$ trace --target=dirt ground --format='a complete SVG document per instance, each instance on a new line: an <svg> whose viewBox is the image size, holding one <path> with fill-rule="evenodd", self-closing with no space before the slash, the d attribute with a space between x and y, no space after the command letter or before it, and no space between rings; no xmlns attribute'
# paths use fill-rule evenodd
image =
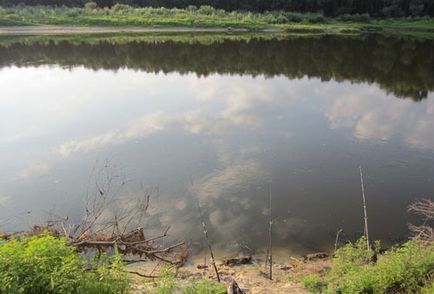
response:
<svg viewBox="0 0 434 294"><path fill-rule="evenodd" d="M291 258L289 262L273 264L273 280L268 279L268 271L262 261L257 259L253 259L252 263L238 266L230 266L218 264L219 273L222 281L228 283L233 280L236 281L239 287L249 294L259 294L308 293L301 283L300 278L308 274L322 274L330 268L331 262L330 258L319 259L306 262L298 258ZM216 276L214 271L210 264L207 269L197 269L198 263L188 265L179 269L177 275L177 283L181 284L186 283L192 279L209 279L216 280ZM149 279L143 283L143 279L136 279L134 294L145 293L151 293L156 284L155 282ZM142 272L151 272L152 264L135 266Z"/></svg>

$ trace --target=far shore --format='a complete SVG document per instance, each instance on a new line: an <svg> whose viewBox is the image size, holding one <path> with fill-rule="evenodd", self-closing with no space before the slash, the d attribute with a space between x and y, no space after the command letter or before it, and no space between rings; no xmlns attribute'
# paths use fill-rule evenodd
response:
<svg viewBox="0 0 434 294"><path fill-rule="evenodd" d="M319 26L312 25L281 27L252 28L246 27L219 27L183 26L86 26L64 25L46 25L0 26L0 36L15 35L63 35L86 34L131 33L279 33L302 34L356 34L373 33L415 35L422 34L432 37L432 33L418 30L409 31L405 29L393 28L395 29L371 30L361 27L357 28L353 27L342 27L324 24Z"/></svg>
<svg viewBox="0 0 434 294"><path fill-rule="evenodd" d="M275 28L257 29L253 30L248 28L234 28L212 27L137 27L91 26L86 27L82 26L53 26L46 25L42 26L0 26L0 35L34 35L49 34L47 35L56 34L84 34L107 33L190 33L188 32L207 33L238 32L240 33L245 32L267 32L274 33L285 32L285 29Z"/></svg>
<svg viewBox="0 0 434 294"><path fill-rule="evenodd" d="M212 33L215 32L250 32L254 31L259 32L283 32L286 30L277 28L259 29L254 30L245 28L200 27L117 27L109 26L111 27L94 26L90 27L76 26L50 26L0 26L0 35L13 35L46 34L65 34L110 33L162 33L166 32L171 33L206 32Z"/></svg>

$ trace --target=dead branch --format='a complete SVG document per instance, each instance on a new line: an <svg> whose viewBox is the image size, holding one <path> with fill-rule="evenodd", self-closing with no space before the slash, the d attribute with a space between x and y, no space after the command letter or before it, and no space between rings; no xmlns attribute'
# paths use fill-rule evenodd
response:
<svg viewBox="0 0 434 294"><path fill-rule="evenodd" d="M432 242L434 241L434 230L433 226L434 214L434 201L427 199L423 199L417 201L413 203L408 207L408 211L412 213L423 217L423 223L419 225L408 224L408 226L413 235L425 241Z"/></svg>
<svg viewBox="0 0 434 294"><path fill-rule="evenodd" d="M159 276L153 275L149 275L145 274L135 271L124 271L127 273L138 275L138 276L148 278L154 279L159 278Z"/></svg>
<svg viewBox="0 0 434 294"><path fill-rule="evenodd" d="M147 238L144 232L143 225L150 203L151 195L159 188L152 188L140 193L135 202L131 200L131 196L122 198L123 188L127 181L123 176L114 173L109 160L107 160L102 167L95 166L90 176L85 199L85 206L82 223L72 224L69 218L50 213L46 226L36 226L26 231L1 234L4 239L19 238L30 236L48 234L66 239L67 245L74 247L80 252L87 252L96 253L98 257L103 253L119 252L127 263L154 260L179 267L184 264L188 256L188 246L185 246L185 242L179 242L162 247L157 242L168 236L169 226L159 235ZM140 274L142 276L153 277L155 276Z"/></svg>
<svg viewBox="0 0 434 294"><path fill-rule="evenodd" d="M433 220L434 218L434 201L427 199L423 199L415 202L409 205L408 210L410 212L423 217L427 220Z"/></svg>

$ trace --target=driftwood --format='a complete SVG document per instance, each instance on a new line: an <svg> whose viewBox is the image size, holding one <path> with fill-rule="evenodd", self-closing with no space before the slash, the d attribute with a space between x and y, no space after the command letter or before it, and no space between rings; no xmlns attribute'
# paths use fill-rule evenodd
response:
<svg viewBox="0 0 434 294"><path fill-rule="evenodd" d="M233 280L229 282L227 286L227 293L230 294L245 294L245 291L244 291L240 288L239 287L235 280Z"/></svg>
<svg viewBox="0 0 434 294"><path fill-rule="evenodd" d="M29 236L48 234L66 239L67 245L77 248L78 251L95 253L96 257L100 257L102 253L118 251L126 263L130 263L154 260L158 260L158 265L163 264L179 267L185 263L188 256L188 246L183 242L178 242L162 247L158 242L168 236L169 227L159 235L151 237L146 236L143 227L143 223L149 207L151 194L158 190L154 188L144 193L135 199L127 199L122 197L122 189L127 180L118 174L114 174L109 161L105 161L102 168L95 167L89 179L89 183L85 199L85 207L81 223L77 224L71 223L68 217L63 217L51 213L46 225L33 227L27 231L8 233L4 233L0 235L3 239L8 240L13 238L18 239ZM136 272L130 272L140 276L152 278L157 276ZM112 219L105 219L103 215L111 215Z"/></svg>
<svg viewBox="0 0 434 294"><path fill-rule="evenodd" d="M147 239L145 237L142 228L138 228L121 235L106 235L100 232L96 234L90 234L85 237L82 233L78 238L69 238L67 245L75 247L80 251L96 250L99 254L112 250L116 247L119 253L126 257L127 256L140 257L140 259L132 260L127 260L128 263L136 262L140 262L148 260L159 260L172 265L181 266L185 263L188 255L184 250L173 252L177 249L183 249L185 242L181 242L162 248L156 247L153 243L153 241L167 236L167 229L162 235ZM16 232L2 235L3 240L18 239L25 237L48 234L58 237L65 237L62 232L57 230L52 226L35 226L28 231ZM141 259L144 255L147 259ZM183 259L178 257L183 255Z"/></svg>

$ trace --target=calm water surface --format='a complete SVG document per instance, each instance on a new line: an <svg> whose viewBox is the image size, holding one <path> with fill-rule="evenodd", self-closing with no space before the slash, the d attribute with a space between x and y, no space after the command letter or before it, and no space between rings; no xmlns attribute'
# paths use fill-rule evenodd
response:
<svg viewBox="0 0 434 294"><path fill-rule="evenodd" d="M336 230L343 229L343 239L354 239L363 232L363 217L358 166L362 164L364 169L371 237L388 243L406 237L408 221L418 221L407 214L406 207L416 198L433 198L434 192L434 41L376 36L350 37L327 36L319 37L208 35L178 35L173 40L168 36L127 36L70 37L1 37L0 42L0 220L4 230L21 229L44 220L54 212L78 223L81 219L86 192L99 176L101 181L108 172L116 179L113 186L120 200L113 206L119 209L146 191L152 191L151 206L145 225L151 234L171 225L171 238L203 241L197 202L201 205L213 241L222 249L230 251L261 250L266 243L268 194L269 186L273 197L275 244L287 252L298 253L326 249L334 244ZM104 217L109 219L114 212L109 210Z"/></svg>

